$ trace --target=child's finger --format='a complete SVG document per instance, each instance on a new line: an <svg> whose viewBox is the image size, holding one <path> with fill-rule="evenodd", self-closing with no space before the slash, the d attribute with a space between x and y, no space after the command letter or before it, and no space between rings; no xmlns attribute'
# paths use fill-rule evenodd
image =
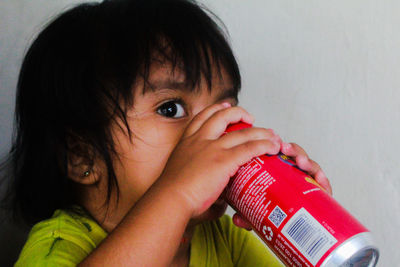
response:
<svg viewBox="0 0 400 267"><path fill-rule="evenodd" d="M230 148L249 141L252 140L270 140L274 142L279 145L281 140L279 136L275 134L275 132L271 129L259 128L253 127L255 128L247 128L231 132L221 137L219 140L223 147Z"/></svg>
<svg viewBox="0 0 400 267"><path fill-rule="evenodd" d="M302 148L298 145L294 143L288 143L282 142L281 152L288 156L295 157L299 156L300 155L308 157L307 153L305 152L303 148Z"/></svg>
<svg viewBox="0 0 400 267"><path fill-rule="evenodd" d="M200 127L204 124L204 122L208 120L212 115L220 110L225 109L231 107L230 103L225 102L209 106L197 114L192 120L188 126L185 131L184 136L190 136L196 132L197 132Z"/></svg>
<svg viewBox="0 0 400 267"><path fill-rule="evenodd" d="M296 163L300 168L308 173L312 177L313 177L316 182L320 185L331 195L332 195L332 189L328 179L325 175L320 166L314 161L310 159L303 156L298 156L296 159Z"/></svg>
<svg viewBox="0 0 400 267"><path fill-rule="evenodd" d="M211 116L203 123L198 131L200 135L208 139L218 139L224 132L229 124L236 123L240 121L247 123L252 124L254 120L253 116L247 112L247 111L240 107L238 106L220 110L216 112Z"/></svg>
<svg viewBox="0 0 400 267"><path fill-rule="evenodd" d="M257 156L265 154L274 155L279 153L280 147L279 143L268 140L262 139L264 140L252 140L241 144L234 147L229 150L229 153L232 158L236 159L236 166L240 166L251 160L253 158ZM234 176L234 173L231 173L230 176Z"/></svg>
<svg viewBox="0 0 400 267"><path fill-rule="evenodd" d="M322 170L320 170L314 177L314 178L317 182L319 184L325 189L326 189L329 194L332 195L332 188L328 179Z"/></svg>
<svg viewBox="0 0 400 267"><path fill-rule="evenodd" d="M320 168L318 164L313 164L309 158L306 152L301 147L294 143L288 143L282 142L281 147L281 149L282 153L295 159L297 166L303 170L308 172L312 175L314 175Z"/></svg>
<svg viewBox="0 0 400 267"><path fill-rule="evenodd" d="M250 223L243 217L238 213L237 213L233 215L232 220L235 225L241 228L243 228L249 231L252 230L252 227Z"/></svg>
<svg viewBox="0 0 400 267"><path fill-rule="evenodd" d="M298 167L307 172L312 176L315 177L316 173L321 170L321 168L317 163L306 156L304 155L298 155L296 158L296 163Z"/></svg>
<svg viewBox="0 0 400 267"><path fill-rule="evenodd" d="M281 147L281 151L286 155L295 158L296 164L299 168L305 171L311 175L316 181L319 184L332 196L332 189L328 179L322 170L318 163L310 159L305 151L298 145L294 143L286 143L282 142Z"/></svg>

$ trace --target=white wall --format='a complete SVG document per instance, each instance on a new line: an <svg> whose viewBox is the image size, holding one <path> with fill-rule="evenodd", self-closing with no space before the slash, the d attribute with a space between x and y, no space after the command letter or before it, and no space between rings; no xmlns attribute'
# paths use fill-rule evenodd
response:
<svg viewBox="0 0 400 267"><path fill-rule="evenodd" d="M220 16L229 29L233 46L241 67L243 78L243 86L240 103L255 115L257 125L273 128L286 140L295 142L303 146L312 158L320 164L330 179L334 192L334 197L370 229L374 234L381 253L381 258L378 266L400 266L399 242L400 210L400 174L398 153L400 144L400 0L340 0L332 1L310 0L306 1L288 0L253 0L249 1L231 0L206 0L206 4Z"/></svg>
<svg viewBox="0 0 400 267"><path fill-rule="evenodd" d="M306 1L286 0L202 0L209 8L222 18L230 32L233 47L238 58L243 77L243 87L240 99L242 105L255 115L257 125L275 129L286 141L292 141L302 145L323 168L332 183L335 198L366 225L374 234L381 251L380 266L398 266L400 256L397 252L398 247L400 219L400 171L397 167L400 129L400 1L395 0L340 0L332 1L310 0ZM14 91L19 64L28 43L50 15L69 4L79 2L75 0L1 0L0 8L0 155L4 154L10 143L14 102ZM4 226L0 232L0 251L9 247L9 237L18 236L22 240L21 233L5 231L10 226ZM1 254L0 263L7 260L4 256L12 257L13 253Z"/></svg>

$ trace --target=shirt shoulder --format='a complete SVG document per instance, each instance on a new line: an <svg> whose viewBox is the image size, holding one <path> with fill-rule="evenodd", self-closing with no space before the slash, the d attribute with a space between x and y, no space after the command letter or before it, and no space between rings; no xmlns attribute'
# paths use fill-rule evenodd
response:
<svg viewBox="0 0 400 267"><path fill-rule="evenodd" d="M228 215L224 215L220 219L213 221L203 223L196 228L192 241L191 262L191 266L258 266L273 267L284 266L259 238L256 237L254 233L238 227L233 224L232 220Z"/></svg>
<svg viewBox="0 0 400 267"><path fill-rule="evenodd" d="M95 249L98 245L107 235L107 234L97 223L82 212L77 212L62 210L57 210L50 219L38 223L31 229L26 242L15 265L16 266L75 266L87 256L91 251Z"/></svg>

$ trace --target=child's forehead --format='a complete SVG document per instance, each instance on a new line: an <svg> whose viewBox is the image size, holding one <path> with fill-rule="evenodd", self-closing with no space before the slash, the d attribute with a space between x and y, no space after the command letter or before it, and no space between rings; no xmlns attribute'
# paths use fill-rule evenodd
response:
<svg viewBox="0 0 400 267"><path fill-rule="evenodd" d="M216 65L211 67L211 77L207 78L211 80L211 84L203 74L199 74L199 81L191 81L187 79L185 71L179 66L174 66L168 63L153 62L149 69L147 77L143 76L143 84L142 93L153 92L163 89L170 89L182 91L182 93L199 93L206 89L211 92L214 91L221 91L216 93L229 95L233 98L237 99L238 90L234 88L231 77L227 73L224 68Z"/></svg>

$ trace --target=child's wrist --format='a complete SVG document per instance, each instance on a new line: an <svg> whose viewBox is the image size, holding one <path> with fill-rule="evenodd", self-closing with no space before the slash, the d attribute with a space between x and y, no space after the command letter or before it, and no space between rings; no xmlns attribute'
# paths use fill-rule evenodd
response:
<svg viewBox="0 0 400 267"><path fill-rule="evenodd" d="M160 178L153 186L153 190L159 195L158 199L166 204L166 208L171 210L175 214L181 214L184 219L190 220L195 212L195 209L193 204L187 196L186 192L180 187L175 186L175 184L163 182Z"/></svg>

